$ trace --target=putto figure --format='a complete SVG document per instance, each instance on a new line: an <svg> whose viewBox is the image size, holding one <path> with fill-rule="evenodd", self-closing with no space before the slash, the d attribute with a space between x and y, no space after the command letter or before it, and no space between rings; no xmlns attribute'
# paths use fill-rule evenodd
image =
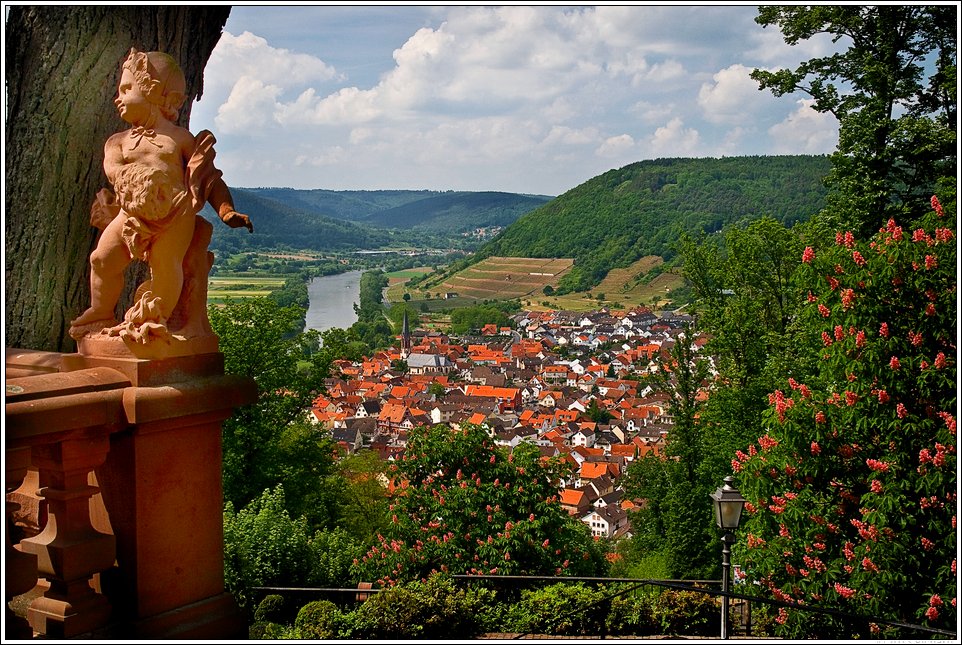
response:
<svg viewBox="0 0 962 645"><path fill-rule="evenodd" d="M186 97L186 81L178 64L166 53L131 50L123 65L116 104L121 118L133 127L108 137L104 151L104 172L114 191L101 190L91 209L91 223L103 231L90 258L91 306L71 323L70 335L78 340L91 335L115 336L145 345L156 339L170 340L172 331L206 328L206 282L211 260L207 248L211 230L208 222L196 214L209 202L228 227L254 229L248 216L236 212L228 187L213 164L215 139L209 131L202 131L196 136L174 123ZM134 258L147 261L151 277L138 288L134 303L118 325L113 313L124 287L124 271ZM190 321L190 317L203 316L203 321ZM202 290L204 303L197 297Z"/></svg>

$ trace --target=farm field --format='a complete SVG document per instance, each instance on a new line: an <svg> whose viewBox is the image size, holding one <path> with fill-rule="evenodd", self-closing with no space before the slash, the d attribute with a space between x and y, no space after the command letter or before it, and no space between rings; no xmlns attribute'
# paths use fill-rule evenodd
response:
<svg viewBox="0 0 962 645"><path fill-rule="evenodd" d="M392 302L401 301L406 290L404 285L409 279L431 273L432 269L430 266L422 266L386 273L388 280L388 286L386 290L386 298ZM417 293L412 293L412 297L416 297Z"/></svg>
<svg viewBox="0 0 962 645"><path fill-rule="evenodd" d="M256 297L267 296L274 290L284 286L285 276L253 276L237 274L222 273L209 278L208 283L208 304L222 304L227 297L234 298Z"/></svg>
<svg viewBox="0 0 962 645"><path fill-rule="evenodd" d="M557 287L560 278L570 270L573 264L572 259L491 257L456 274L435 288L440 293L457 293L459 297L480 300L490 299L507 300L519 298L535 298L541 296L545 286Z"/></svg>
<svg viewBox="0 0 962 645"><path fill-rule="evenodd" d="M667 301L667 293L683 284L684 278L673 269L667 270L647 282L641 279L650 271L664 263L660 256L647 256L638 260L628 267L611 270L601 283L588 292L577 292L560 296L550 296L536 295L531 298L530 308L534 310L557 309L580 311L592 310L602 306L612 306L617 303L623 308L629 308L640 305L652 306L656 308ZM604 294L604 299L599 301L596 296Z"/></svg>

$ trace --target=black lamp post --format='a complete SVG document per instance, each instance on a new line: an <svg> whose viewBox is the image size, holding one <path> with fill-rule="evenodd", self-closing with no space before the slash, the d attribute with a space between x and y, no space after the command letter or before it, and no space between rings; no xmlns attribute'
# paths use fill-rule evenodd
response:
<svg viewBox="0 0 962 645"><path fill-rule="evenodd" d="M729 639L728 623L729 603L730 557L730 547L735 542L734 532L738 527L742 511L746 501L737 489L732 486L734 479L731 475L724 479L724 485L710 495L713 501L715 518L717 526L724 531L721 541L723 545L722 556L722 592L721 629L721 639Z"/></svg>

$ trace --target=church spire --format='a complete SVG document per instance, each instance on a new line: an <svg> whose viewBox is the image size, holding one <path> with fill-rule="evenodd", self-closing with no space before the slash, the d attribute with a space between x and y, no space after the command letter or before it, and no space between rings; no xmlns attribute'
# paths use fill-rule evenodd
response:
<svg viewBox="0 0 962 645"><path fill-rule="evenodd" d="M401 350L402 357L406 358L409 354L410 350L410 333L408 317L408 313L406 309L403 313L403 317L401 339Z"/></svg>

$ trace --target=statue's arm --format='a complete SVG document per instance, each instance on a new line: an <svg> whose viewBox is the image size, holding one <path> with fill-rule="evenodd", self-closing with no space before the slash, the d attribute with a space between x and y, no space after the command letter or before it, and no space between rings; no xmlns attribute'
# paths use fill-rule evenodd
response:
<svg viewBox="0 0 962 645"><path fill-rule="evenodd" d="M212 182L208 199L208 203L214 208L221 220L231 228L237 228L244 227L253 233L253 226L250 218L246 215L236 212L229 189L223 179L219 177Z"/></svg>

